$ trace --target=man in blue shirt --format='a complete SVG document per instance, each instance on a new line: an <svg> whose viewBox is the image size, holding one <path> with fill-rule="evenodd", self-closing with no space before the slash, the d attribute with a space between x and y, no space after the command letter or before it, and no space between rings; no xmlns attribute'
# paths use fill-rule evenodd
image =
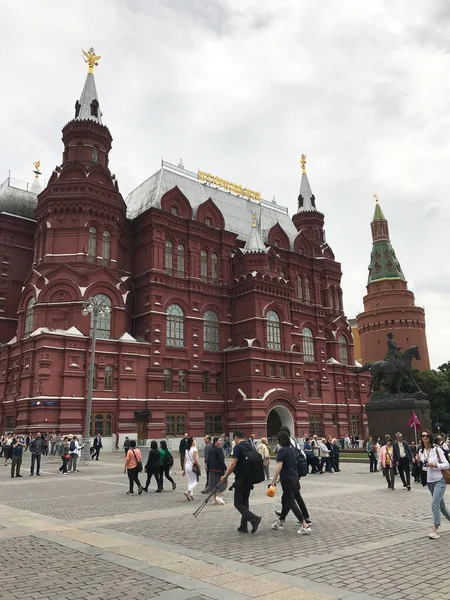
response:
<svg viewBox="0 0 450 600"><path fill-rule="evenodd" d="M238 528L238 532L243 533L248 533L248 523L252 524L252 533L256 532L261 521L261 517L257 516L249 510L249 499L251 491L253 488L253 483L245 480L244 473L244 463L246 455L250 447L249 443L245 440L244 435L241 431L235 431L234 436L235 446L233 452L231 464L220 481L224 483L233 471L235 474L235 481L233 485L234 493L234 505L241 515L241 523Z"/></svg>
<svg viewBox="0 0 450 600"><path fill-rule="evenodd" d="M20 469L22 462L23 449L26 447L26 444L21 436L20 437L14 438L11 444L12 450L11 478L17 477L18 478L23 476L20 473Z"/></svg>

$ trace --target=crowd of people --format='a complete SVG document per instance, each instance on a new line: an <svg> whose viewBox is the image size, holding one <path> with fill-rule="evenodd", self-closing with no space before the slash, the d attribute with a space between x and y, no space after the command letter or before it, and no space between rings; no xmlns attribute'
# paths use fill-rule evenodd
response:
<svg viewBox="0 0 450 600"><path fill-rule="evenodd" d="M8 462L11 461L11 478L22 478L21 470L24 453L29 452L31 456L29 477L41 476L41 457L58 457L62 460L58 471L63 475L70 473L78 473L79 460L84 444L76 435L71 434L64 436L56 432L48 433L30 433L26 436L6 431L2 436L0 442L0 455L4 460L4 466L8 466ZM98 433L94 438L90 450L91 460L99 460L100 451L103 446L101 437Z"/></svg>

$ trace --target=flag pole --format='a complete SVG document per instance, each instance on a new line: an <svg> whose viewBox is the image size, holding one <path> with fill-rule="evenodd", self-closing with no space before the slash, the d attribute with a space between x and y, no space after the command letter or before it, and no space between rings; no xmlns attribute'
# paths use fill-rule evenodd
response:
<svg viewBox="0 0 450 600"><path fill-rule="evenodd" d="M415 421L414 423L414 429L415 435L415 439L416 447L418 443L417 436L417 426Z"/></svg>

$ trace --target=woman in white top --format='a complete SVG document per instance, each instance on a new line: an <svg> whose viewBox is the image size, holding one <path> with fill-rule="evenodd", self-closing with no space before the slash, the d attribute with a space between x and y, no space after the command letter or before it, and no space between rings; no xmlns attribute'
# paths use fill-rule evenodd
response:
<svg viewBox="0 0 450 600"><path fill-rule="evenodd" d="M441 512L450 522L450 514L445 504L444 497L446 484L442 474L442 470L449 469L449 464L442 449L433 445L431 433L425 430L421 433L421 448L417 457L420 461L423 469L427 474L427 484L432 496L432 509L434 525L429 536L432 539L439 539L439 535L438 530L441 523Z"/></svg>
<svg viewBox="0 0 450 600"><path fill-rule="evenodd" d="M198 453L195 440L192 436L187 439L183 475L186 475L188 482L188 488L185 495L188 500L195 500L193 492L198 483L200 468L198 462Z"/></svg>

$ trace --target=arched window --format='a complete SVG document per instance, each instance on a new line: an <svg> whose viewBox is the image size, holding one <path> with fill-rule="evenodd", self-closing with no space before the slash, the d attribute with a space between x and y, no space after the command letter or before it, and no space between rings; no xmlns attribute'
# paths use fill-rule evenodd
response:
<svg viewBox="0 0 450 600"><path fill-rule="evenodd" d="M178 391L181 392L185 392L187 391L187 387L186 372L185 370L180 370L178 376Z"/></svg>
<svg viewBox="0 0 450 600"><path fill-rule="evenodd" d="M167 240L165 244L165 270L167 274L171 275L173 271L173 246L171 241Z"/></svg>
<svg viewBox="0 0 450 600"><path fill-rule="evenodd" d="M163 386L164 391L168 392L172 392L172 374L171 369L164 369L164 388Z"/></svg>
<svg viewBox="0 0 450 600"><path fill-rule="evenodd" d="M266 316L267 320L267 344L269 349L276 350L281 350L280 331L280 320L278 314L274 311L269 311Z"/></svg>
<svg viewBox="0 0 450 600"><path fill-rule="evenodd" d="M95 262L96 258L97 233L97 229L94 227L90 227L89 231L88 250L88 258L89 262Z"/></svg>
<svg viewBox="0 0 450 600"><path fill-rule="evenodd" d="M218 272L218 259L217 254L213 253L212 252L211 259L211 274L213 282L218 282L219 277Z"/></svg>
<svg viewBox="0 0 450 600"><path fill-rule="evenodd" d="M334 298L333 291L330 287L329 292L329 304L332 310L334 310L335 306L334 305Z"/></svg>
<svg viewBox="0 0 450 600"><path fill-rule="evenodd" d="M200 268L200 275L202 279L206 281L207 279L207 272L208 274L207 265L207 254L205 250L201 251Z"/></svg>
<svg viewBox="0 0 450 600"><path fill-rule="evenodd" d="M301 303L303 300L303 284L302 277L300 276L298 276L297 281L297 286L298 298Z"/></svg>
<svg viewBox="0 0 450 600"><path fill-rule="evenodd" d="M305 278L305 285L304 290L305 292L304 297L306 305L311 303L311 294L309 280L306 276Z"/></svg>
<svg viewBox="0 0 450 600"><path fill-rule="evenodd" d="M205 312L204 316L203 339L203 346L204 350L215 351L219 351L219 323L218 318L215 312L209 310Z"/></svg>
<svg viewBox="0 0 450 600"><path fill-rule="evenodd" d="M202 392L205 393L209 393L209 372L206 371L202 373Z"/></svg>
<svg viewBox="0 0 450 600"><path fill-rule="evenodd" d="M109 264L110 254L110 232L108 231L104 231L102 239L102 254L103 264L105 265Z"/></svg>
<svg viewBox="0 0 450 600"><path fill-rule="evenodd" d="M345 336L341 335L340 337L339 335L339 360L341 364L347 365L348 363L348 344L346 339Z"/></svg>
<svg viewBox="0 0 450 600"><path fill-rule="evenodd" d="M98 114L99 104L97 100L95 99L93 99L91 103L90 108L91 116L93 116L98 118Z"/></svg>
<svg viewBox="0 0 450 600"><path fill-rule="evenodd" d="M94 147L93 149L92 147L92 152L91 159L92 157L92 162L97 163L98 161L98 149Z"/></svg>
<svg viewBox="0 0 450 600"><path fill-rule="evenodd" d="M31 334L33 330L33 326L34 308L35 300L34 298L30 298L26 306L25 319L24 336L27 336Z"/></svg>
<svg viewBox="0 0 450 600"><path fill-rule="evenodd" d="M97 315L96 320L96 338L109 339L111 338L111 311L107 313L101 313ZM107 295L103 294L98 294L93 298L98 302L102 302L106 306L111 307L111 300ZM93 313L91 313L91 326L90 331L92 336L93 320Z"/></svg>
<svg viewBox="0 0 450 600"><path fill-rule="evenodd" d="M177 253L177 275L180 277L184 277L185 269L185 252L184 247L182 244L178 244Z"/></svg>
<svg viewBox="0 0 450 600"><path fill-rule="evenodd" d="M184 313L182 309L179 305L173 304L168 307L167 314L166 343L167 346L176 347L184 347Z"/></svg>
<svg viewBox="0 0 450 600"><path fill-rule="evenodd" d="M315 362L314 340L312 331L306 327L302 330L303 342L303 346L304 362Z"/></svg>

